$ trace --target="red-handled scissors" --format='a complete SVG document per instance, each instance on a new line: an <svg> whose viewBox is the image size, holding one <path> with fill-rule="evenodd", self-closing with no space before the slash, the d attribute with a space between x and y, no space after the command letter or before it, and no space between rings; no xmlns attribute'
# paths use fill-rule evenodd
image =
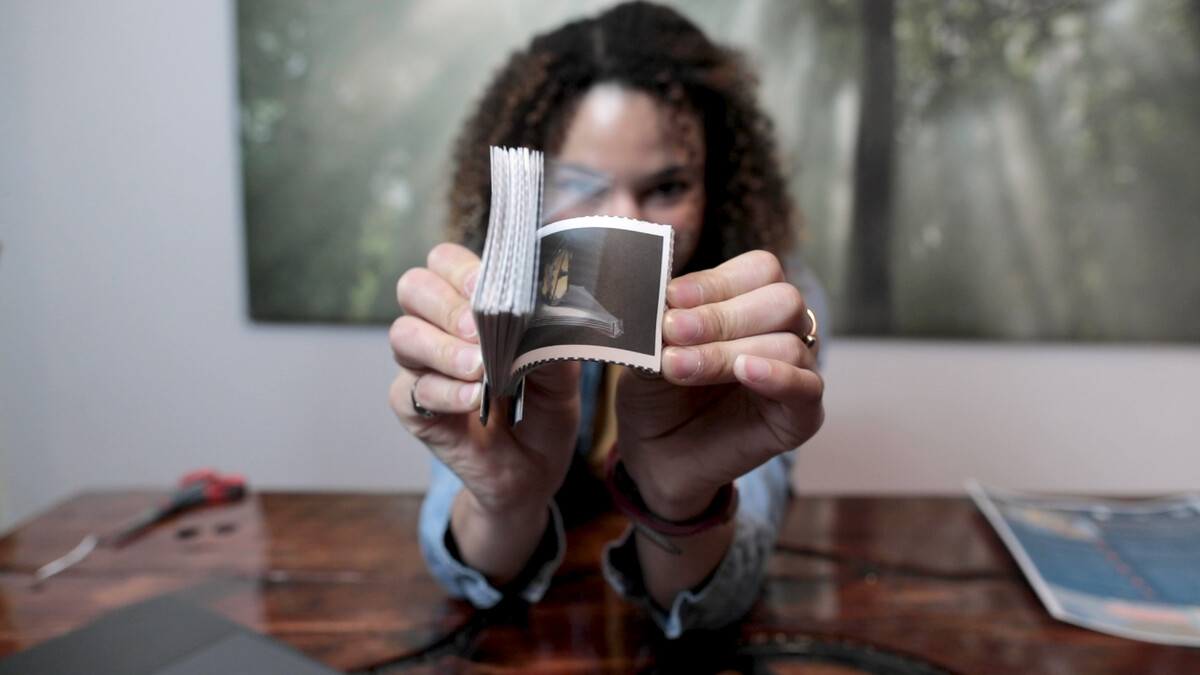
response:
<svg viewBox="0 0 1200 675"><path fill-rule="evenodd" d="M188 472L180 480L177 488L167 500L147 510L114 532L101 538L90 533L68 554L39 568L35 573L35 585L81 561L98 545L119 545L124 543L153 526L183 511L200 506L225 503L241 499L246 494L246 480L241 474L221 474L212 469L205 468Z"/></svg>
<svg viewBox="0 0 1200 675"><path fill-rule="evenodd" d="M220 474L212 469L206 468L190 471L180 479L178 488L166 501L147 510L113 533L105 537L101 543L120 545L151 527L176 514L194 507L236 501L245 495L245 478L240 474Z"/></svg>

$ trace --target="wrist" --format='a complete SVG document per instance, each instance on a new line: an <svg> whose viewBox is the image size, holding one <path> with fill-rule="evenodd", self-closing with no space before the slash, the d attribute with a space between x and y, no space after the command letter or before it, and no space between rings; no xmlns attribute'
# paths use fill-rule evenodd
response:
<svg viewBox="0 0 1200 675"><path fill-rule="evenodd" d="M644 507L654 515L665 520L674 521L690 520L705 512L713 502L723 485L711 485L699 487L683 485L673 476L655 475L655 471L641 462L628 460L617 455L616 445L610 451L609 463L620 460Z"/></svg>
<svg viewBox="0 0 1200 675"><path fill-rule="evenodd" d="M510 500L502 503L481 501L476 495L469 490L463 489L460 494L455 506L464 522L474 523L476 527L480 527L507 532L524 530L541 531L545 528L548 517L550 500L538 498L518 501Z"/></svg>
<svg viewBox="0 0 1200 675"><path fill-rule="evenodd" d="M732 482L719 487L707 502L677 501L664 502L672 514L690 514L680 518L670 518L652 509L642 496L637 485L626 470L614 447L609 455L606 470L606 481L614 502L618 509L628 516L636 529L660 547L674 554L679 554L681 549L669 540L678 537L688 537L706 532L731 520L738 507L738 495L736 487Z"/></svg>
<svg viewBox="0 0 1200 675"><path fill-rule="evenodd" d="M529 505L503 511L490 510L483 507L469 490L461 490L452 507L448 546L452 543L451 553L466 565L483 573L491 584L499 588L518 580L537 552L551 521L549 504Z"/></svg>
<svg viewBox="0 0 1200 675"><path fill-rule="evenodd" d="M654 516L667 521L688 521L699 517L707 511L719 494L720 486L691 493L686 495L672 493L655 489L653 481L638 481L629 474L631 483L639 496L643 506Z"/></svg>

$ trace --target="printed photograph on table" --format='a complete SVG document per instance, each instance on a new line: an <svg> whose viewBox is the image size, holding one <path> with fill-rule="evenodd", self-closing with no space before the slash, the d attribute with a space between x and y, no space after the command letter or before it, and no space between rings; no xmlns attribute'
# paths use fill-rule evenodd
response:
<svg viewBox="0 0 1200 675"><path fill-rule="evenodd" d="M717 39L743 52L760 75L758 94L770 117L800 219L796 249L825 285L833 312L828 324L839 334L904 338L1114 342L1192 342L1200 340L1200 189L1200 4L1191 0L974 0L970 2L791 0L669 1ZM394 282L444 238L450 152L463 118L496 68L534 33L615 3L601 0L515 0L511 2L399 0L329 3L312 0L237 0L240 126L250 314L257 321L385 324L395 318Z"/></svg>

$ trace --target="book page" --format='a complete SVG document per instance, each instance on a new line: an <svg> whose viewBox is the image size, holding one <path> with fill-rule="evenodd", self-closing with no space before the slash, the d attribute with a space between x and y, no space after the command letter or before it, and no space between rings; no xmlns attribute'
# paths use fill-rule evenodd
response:
<svg viewBox="0 0 1200 675"><path fill-rule="evenodd" d="M491 148L492 193L488 225L478 283L470 301L484 362L484 393L480 416L486 425L493 398L510 398L509 424L516 424L523 412L523 374L541 364L558 360L597 360L657 372L661 369L662 323L673 252L673 231L670 226L608 216L589 216L564 220L541 226L544 195L544 159L542 153L520 148Z"/></svg>
<svg viewBox="0 0 1200 675"><path fill-rule="evenodd" d="M540 223L543 179L542 153L530 150L492 147L491 152L491 172L492 186L488 230L481 259L479 279L471 299L471 306L478 330L485 371L485 387L495 394L510 395L516 385L511 376L511 364L535 305L534 275L537 268L537 228Z"/></svg>
<svg viewBox="0 0 1200 675"><path fill-rule="evenodd" d="M658 372L661 366L662 328L666 289L671 271L673 232L671 227L618 217L592 216L564 220L539 229L540 263L535 311L517 351L513 367L515 374L548 361L565 359L598 360Z"/></svg>

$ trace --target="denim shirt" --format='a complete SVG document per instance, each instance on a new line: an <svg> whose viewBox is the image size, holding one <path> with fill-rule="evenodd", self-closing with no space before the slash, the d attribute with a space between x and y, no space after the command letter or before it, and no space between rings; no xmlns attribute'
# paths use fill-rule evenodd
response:
<svg viewBox="0 0 1200 675"><path fill-rule="evenodd" d="M604 548L602 563L604 577L620 595L646 608L667 638L678 638L688 630L720 628L742 617L757 600L791 489L790 477L796 451L792 450L777 456L736 480L739 497L734 540L715 571L703 585L679 593L669 607L663 608L652 601L646 591L636 553L632 526ZM424 499L419 518L419 544L431 574L452 596L465 599L478 608L492 608L510 593L532 603L542 599L565 554L565 521L558 497L550 506L551 520L541 546L516 588L510 586L503 591L491 585L482 573L464 564L452 553L449 541L451 505L464 484L442 463L434 457L430 487ZM820 316L824 316L824 297L814 280L802 270L790 266L788 275L804 293L809 306ZM595 364L584 364L583 389L583 416L589 419L595 405ZM577 445L577 456L591 446L591 439L583 437Z"/></svg>

